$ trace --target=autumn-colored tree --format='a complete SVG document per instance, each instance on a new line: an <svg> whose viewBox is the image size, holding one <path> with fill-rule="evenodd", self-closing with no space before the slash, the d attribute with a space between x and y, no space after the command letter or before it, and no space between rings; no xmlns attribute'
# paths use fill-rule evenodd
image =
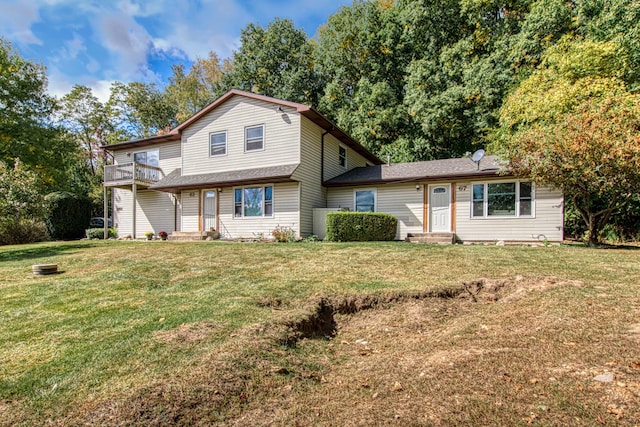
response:
<svg viewBox="0 0 640 427"><path fill-rule="evenodd" d="M502 154L509 163L511 171L520 176L528 177L537 182L560 189L579 212L589 231L589 244L598 244L601 230L615 212L629 202L640 190L640 96L629 92L620 77L627 74L628 64L615 43L586 41L566 38L557 46L549 49L543 59L543 65L518 87L507 99L502 109L497 141L492 148Z"/></svg>

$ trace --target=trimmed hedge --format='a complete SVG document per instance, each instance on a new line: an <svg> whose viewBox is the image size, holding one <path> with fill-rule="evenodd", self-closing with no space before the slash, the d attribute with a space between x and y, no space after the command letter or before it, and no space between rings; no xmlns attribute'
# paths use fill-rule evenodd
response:
<svg viewBox="0 0 640 427"><path fill-rule="evenodd" d="M67 192L55 192L46 196L46 200L48 204L48 213L45 221L48 231L52 238L64 240L84 238L85 230L89 224L92 206L90 200L86 197Z"/></svg>
<svg viewBox="0 0 640 427"><path fill-rule="evenodd" d="M326 239L332 241L387 241L394 240L396 234L398 222L397 218L389 214L384 213L362 212L331 212L327 214L327 226Z"/></svg>

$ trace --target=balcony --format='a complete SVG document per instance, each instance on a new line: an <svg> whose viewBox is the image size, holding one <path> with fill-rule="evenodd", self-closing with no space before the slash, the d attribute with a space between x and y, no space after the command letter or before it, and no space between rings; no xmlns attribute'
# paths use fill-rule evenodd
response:
<svg viewBox="0 0 640 427"><path fill-rule="evenodd" d="M163 176L161 169L158 167L135 162L130 162L114 165L109 165L105 166L104 183L104 187L127 187L134 184L146 187L159 181Z"/></svg>

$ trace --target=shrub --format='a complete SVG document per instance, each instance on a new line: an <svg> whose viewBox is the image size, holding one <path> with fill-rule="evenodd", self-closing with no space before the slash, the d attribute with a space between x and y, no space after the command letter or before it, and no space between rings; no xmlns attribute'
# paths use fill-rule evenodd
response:
<svg viewBox="0 0 640 427"><path fill-rule="evenodd" d="M385 241L394 240L396 234L398 222L397 218L389 214L382 213L360 212L331 212L327 214L327 228L326 239L332 241Z"/></svg>
<svg viewBox="0 0 640 427"><path fill-rule="evenodd" d="M32 219L18 219L5 217L0 220L0 245L23 244L48 240L49 236L47 232L47 229L43 221Z"/></svg>
<svg viewBox="0 0 640 427"><path fill-rule="evenodd" d="M103 239L104 237L104 229L102 228L90 228L85 231L86 237L89 239ZM109 228L108 231L108 238L116 238L117 236L117 229L115 228Z"/></svg>
<svg viewBox="0 0 640 427"><path fill-rule="evenodd" d="M67 192L55 192L46 196L46 200L48 204L48 212L45 221L48 231L52 238L65 240L70 239L82 238L89 223L91 215L91 201L86 197Z"/></svg>
<svg viewBox="0 0 640 427"><path fill-rule="evenodd" d="M291 227L278 225L271 233L274 238L277 242L287 242L287 243L296 241L296 235L295 231Z"/></svg>

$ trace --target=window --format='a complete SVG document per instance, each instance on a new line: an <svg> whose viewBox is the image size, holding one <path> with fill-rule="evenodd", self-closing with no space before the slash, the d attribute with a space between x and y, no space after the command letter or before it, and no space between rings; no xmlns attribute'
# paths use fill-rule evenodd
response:
<svg viewBox="0 0 640 427"><path fill-rule="evenodd" d="M376 194L375 190L356 190L354 195L355 199L355 212L375 212L375 198Z"/></svg>
<svg viewBox="0 0 640 427"><path fill-rule="evenodd" d="M532 216L533 212L533 187L531 182L498 182L496 183L475 183L472 187L472 200L471 217L517 217Z"/></svg>
<svg viewBox="0 0 640 427"><path fill-rule="evenodd" d="M236 188L234 191L234 217L268 217L273 216L273 186L258 186L256 187L248 187Z"/></svg>
<svg viewBox="0 0 640 427"><path fill-rule="evenodd" d="M219 132L210 134L210 156L217 156L226 155L227 149L227 136L226 132Z"/></svg>
<svg viewBox="0 0 640 427"><path fill-rule="evenodd" d="M264 125L254 126L245 128L245 151L261 150L264 149Z"/></svg>
<svg viewBox="0 0 640 427"><path fill-rule="evenodd" d="M347 168L347 159L346 148L342 146L339 146L339 163L341 167L346 168Z"/></svg>
<svg viewBox="0 0 640 427"><path fill-rule="evenodd" d="M159 181L159 169L155 169L159 167L159 149L141 152L137 152L133 155L135 163L154 167L150 168L141 166L136 166L135 176L139 179L146 181Z"/></svg>

